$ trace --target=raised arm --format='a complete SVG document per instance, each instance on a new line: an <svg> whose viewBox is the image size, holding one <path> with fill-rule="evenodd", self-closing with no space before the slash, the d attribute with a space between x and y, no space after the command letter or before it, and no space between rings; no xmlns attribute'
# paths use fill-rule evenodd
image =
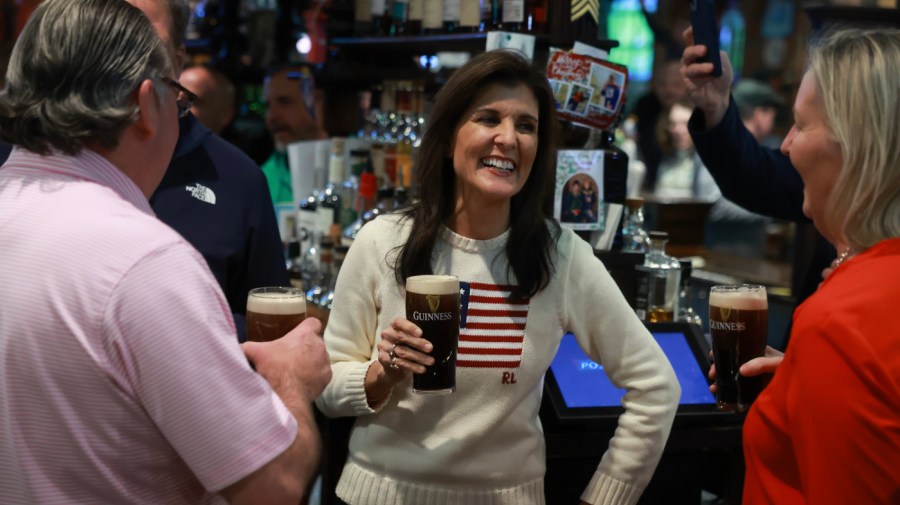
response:
<svg viewBox="0 0 900 505"><path fill-rule="evenodd" d="M706 46L693 45L692 29L688 28L683 34L688 45L683 53L681 72L687 86L689 95L697 108L689 121L688 127L697 152L724 196L729 200L752 212L770 217L798 222L809 222L802 212L803 194L803 182L787 156L776 150L763 147L744 126L730 94L733 71L726 53L721 52L723 72L719 78L711 76L712 64L697 62L698 58L706 54Z"/></svg>

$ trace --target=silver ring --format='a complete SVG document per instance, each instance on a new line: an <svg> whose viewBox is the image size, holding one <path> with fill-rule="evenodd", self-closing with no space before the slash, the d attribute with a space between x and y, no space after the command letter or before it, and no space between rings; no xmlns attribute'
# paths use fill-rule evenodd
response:
<svg viewBox="0 0 900 505"><path fill-rule="evenodd" d="M395 369L399 369L399 366L394 362L397 357L395 350L397 346L395 343L388 353L390 360L390 368Z"/></svg>

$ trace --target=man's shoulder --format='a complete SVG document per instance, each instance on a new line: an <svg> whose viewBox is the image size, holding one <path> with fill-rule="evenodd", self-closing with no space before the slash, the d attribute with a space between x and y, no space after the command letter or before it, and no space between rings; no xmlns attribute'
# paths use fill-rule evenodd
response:
<svg viewBox="0 0 900 505"><path fill-rule="evenodd" d="M211 134L191 149L174 158L170 165L170 169L180 173L189 172L205 178L213 177L222 183L245 185L249 188L254 188L264 182L264 176L259 166L245 153L229 142L214 134Z"/></svg>
<svg viewBox="0 0 900 505"><path fill-rule="evenodd" d="M250 174L257 178L260 174L260 168L247 154L237 147L214 133L205 139L200 147L204 149L215 165L220 166L229 171L238 171L242 173Z"/></svg>

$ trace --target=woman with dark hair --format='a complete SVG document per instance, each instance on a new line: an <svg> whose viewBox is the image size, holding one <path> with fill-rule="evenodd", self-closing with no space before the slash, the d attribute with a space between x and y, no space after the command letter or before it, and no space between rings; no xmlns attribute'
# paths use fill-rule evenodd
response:
<svg viewBox="0 0 900 505"><path fill-rule="evenodd" d="M662 453L677 406L680 388L666 357L630 307L588 244L551 220L557 128L553 97L545 76L515 52L493 51L478 56L456 71L436 96L416 167L420 201L404 213L381 216L364 227L348 253L337 282L333 308L325 336L335 378L317 402L327 416L358 416L351 435L350 456L337 487L337 495L351 505L416 503L543 504L545 460L543 435L538 416L544 376L567 330L573 332L583 350L602 365L615 384L627 390L618 430L582 498L585 503L635 503L648 483ZM455 393L443 396L413 394L410 377L434 362L419 327L405 319L405 281L409 276L434 273L458 276L461 287L461 318Z"/></svg>

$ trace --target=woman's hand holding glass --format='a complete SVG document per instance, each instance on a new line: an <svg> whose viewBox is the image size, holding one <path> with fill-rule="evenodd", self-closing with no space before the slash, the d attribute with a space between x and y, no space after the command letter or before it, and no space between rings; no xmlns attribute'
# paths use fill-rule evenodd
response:
<svg viewBox="0 0 900 505"><path fill-rule="evenodd" d="M434 358L429 355L432 350L432 344L422 337L422 330L404 317L397 317L392 321L390 326L382 331L380 341L378 345L378 361L370 367L365 380L365 389L369 404L373 407L385 399L396 384L406 379L408 375L415 373L424 373L426 366L434 365Z"/></svg>
<svg viewBox="0 0 900 505"><path fill-rule="evenodd" d="M783 359L784 353L775 349L770 346L766 346L765 356L752 359L742 365L739 370L740 375L750 377L765 374L774 374ZM709 387L710 392L715 394L717 389L715 384L716 374L715 364L711 364L708 376L713 382ZM710 352L710 358L712 358L712 352Z"/></svg>

